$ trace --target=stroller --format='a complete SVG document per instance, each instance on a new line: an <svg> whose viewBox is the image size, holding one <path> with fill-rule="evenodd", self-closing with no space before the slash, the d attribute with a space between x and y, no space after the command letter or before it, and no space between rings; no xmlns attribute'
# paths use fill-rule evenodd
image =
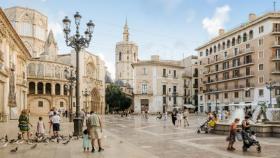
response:
<svg viewBox="0 0 280 158"><path fill-rule="evenodd" d="M201 125L199 127L197 131L198 134L202 132L200 131L205 131L203 132L208 133L209 131L208 122L210 121L208 120L206 121Z"/></svg>
<svg viewBox="0 0 280 158"><path fill-rule="evenodd" d="M251 133L248 131L242 131L242 138L244 143L243 148L244 153L246 151L252 146L256 146L256 150L259 152L261 152L261 146L259 142L259 141L256 140L251 138Z"/></svg>

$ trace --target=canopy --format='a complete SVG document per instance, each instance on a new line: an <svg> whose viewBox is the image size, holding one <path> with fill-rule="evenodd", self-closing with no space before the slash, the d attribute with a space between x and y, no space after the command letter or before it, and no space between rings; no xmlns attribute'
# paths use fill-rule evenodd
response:
<svg viewBox="0 0 280 158"><path fill-rule="evenodd" d="M195 109L196 107L194 105L190 104L184 104L183 106L187 108L190 108Z"/></svg>

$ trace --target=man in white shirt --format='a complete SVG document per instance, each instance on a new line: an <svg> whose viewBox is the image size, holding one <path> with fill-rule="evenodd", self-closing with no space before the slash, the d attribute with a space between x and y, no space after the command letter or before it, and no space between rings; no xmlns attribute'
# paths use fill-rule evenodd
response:
<svg viewBox="0 0 280 158"><path fill-rule="evenodd" d="M54 112L54 114L52 118L50 119L52 119L53 131L54 137L58 137L58 133L60 129L60 116L56 114L58 113L56 112Z"/></svg>

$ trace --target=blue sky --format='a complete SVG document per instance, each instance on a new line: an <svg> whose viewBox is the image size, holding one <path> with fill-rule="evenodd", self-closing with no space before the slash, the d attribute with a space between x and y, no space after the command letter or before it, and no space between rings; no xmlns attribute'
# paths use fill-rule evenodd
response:
<svg viewBox="0 0 280 158"><path fill-rule="evenodd" d="M65 15L71 17L78 10L82 16L82 25L92 19L96 25L93 37L93 41L89 49L95 54L99 55L104 59L109 70L114 78L114 70L115 44L122 39L122 33L125 20L127 16L130 35L130 39L138 44L139 48L139 59L149 59L151 55L156 54L160 55L162 59L180 59L189 55L196 54L194 49L216 35L219 28L224 28L228 30L237 26L247 21L249 13L255 13L259 15L273 10L273 0L0 0L0 7L5 8L15 6L21 6L36 9L49 17L49 27L54 31L59 47L61 53L69 52L70 49L65 46L62 31L62 25L61 21ZM276 0L276 9L280 10L280 0Z"/></svg>

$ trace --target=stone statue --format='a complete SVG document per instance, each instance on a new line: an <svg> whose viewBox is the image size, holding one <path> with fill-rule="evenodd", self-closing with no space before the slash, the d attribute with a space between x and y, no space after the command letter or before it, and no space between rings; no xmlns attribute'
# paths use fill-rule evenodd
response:
<svg viewBox="0 0 280 158"><path fill-rule="evenodd" d="M16 104L16 100L15 85L15 66L13 63L11 66L9 77L9 91L8 104L10 107L14 107L18 106Z"/></svg>
<svg viewBox="0 0 280 158"><path fill-rule="evenodd" d="M257 105L260 106L260 110L257 116L257 121L261 119L261 116L263 116L262 122L270 121L267 119L266 113L267 109L266 104L265 102L262 102Z"/></svg>

